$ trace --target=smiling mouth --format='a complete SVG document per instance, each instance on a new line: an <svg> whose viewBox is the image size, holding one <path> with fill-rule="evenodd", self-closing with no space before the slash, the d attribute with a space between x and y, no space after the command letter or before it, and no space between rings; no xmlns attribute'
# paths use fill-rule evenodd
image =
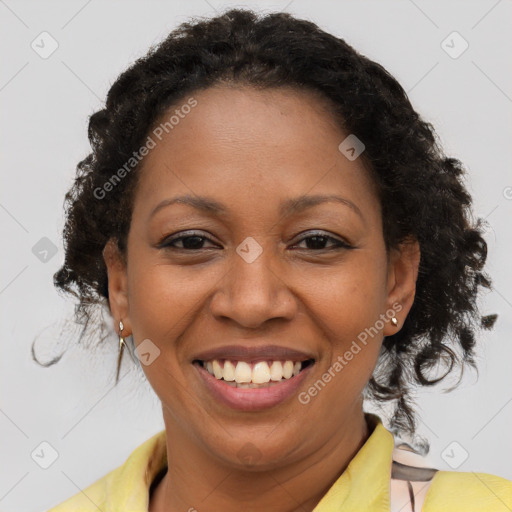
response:
<svg viewBox="0 0 512 512"><path fill-rule="evenodd" d="M314 364L314 359L308 359L304 361L282 360L264 360L252 362L240 361L225 359L215 359L207 361L196 360L192 363L199 365L218 380L224 381L228 386L239 388L262 388L274 386L291 379L296 376L306 368Z"/></svg>

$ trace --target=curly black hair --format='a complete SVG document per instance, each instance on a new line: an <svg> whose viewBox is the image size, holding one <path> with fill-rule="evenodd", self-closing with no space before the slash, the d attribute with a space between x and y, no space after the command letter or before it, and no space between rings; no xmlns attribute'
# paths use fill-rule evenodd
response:
<svg viewBox="0 0 512 512"><path fill-rule="evenodd" d="M407 240L416 239L420 244L421 256L414 303L400 331L384 339L377 367L367 386L368 393L378 403L395 403L391 426L397 431L414 434L416 421L411 395L413 387L435 385L458 366L463 370L466 363L476 369L474 354L477 329L492 327L496 315L481 317L476 303L481 288L491 288L490 278L483 272L487 252L482 219L472 219L471 198L463 182L465 171L460 161L444 154L433 127L414 110L403 88L382 66L359 53L343 40L322 30L315 24L283 12L259 14L247 9L231 9L216 17L192 19L182 24L121 74L109 90L105 107L90 116L88 134L93 151L78 164L75 182L65 197L66 220L63 232L66 260L54 276L54 286L80 299L75 311L80 322L88 318L88 305L108 300L108 279L102 252L109 238L116 240L122 256L126 258L126 242L131 220L132 205L141 163L137 164L104 198L97 193L143 144L152 128L169 108L193 93L218 84L245 85L260 88L290 87L309 91L326 100L334 117L345 132L355 134L366 145L362 156L378 189L382 214L384 239L388 250ZM428 375L441 363L447 364L447 371L440 378Z"/></svg>

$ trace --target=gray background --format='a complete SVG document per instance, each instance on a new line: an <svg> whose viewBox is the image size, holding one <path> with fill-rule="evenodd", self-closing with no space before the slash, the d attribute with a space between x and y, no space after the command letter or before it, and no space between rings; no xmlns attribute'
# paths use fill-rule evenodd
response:
<svg viewBox="0 0 512 512"><path fill-rule="evenodd" d="M474 196L476 214L486 218L490 226L486 236L489 246L488 268L495 286L483 299L482 312L500 314L495 330L481 335L478 356L480 375L468 371L457 391L442 394L446 385L418 393L420 421L419 432L431 442L430 462L440 469L487 472L512 479L512 383L510 367L512 359L512 300L510 256L512 252L512 183L510 145L512 95L510 1L316 1L267 2L169 1L88 1L30 2L0 0L0 44L1 162L0 221L3 251L0 279L0 326L2 339L0 425L0 511L40 511L61 502L124 462L134 448L164 427L158 400L137 371L126 363L122 382L114 388L117 341L113 331L95 352L87 348L99 338L92 333L83 345L77 346L72 324L73 300L59 297L52 284L52 276L62 263L63 196L73 181L75 165L90 152L86 135L87 117L100 107L110 85L127 65L191 15L212 15L228 6L251 6L267 11L283 10L318 23L322 28L344 38L362 53L384 65L402 83L416 109L435 126L447 153L461 159L469 170L468 185ZM48 358L69 346L60 363L45 369L31 361L30 346L36 336L40 353ZM468 50L453 59L440 44L455 30L470 44ZM48 469L42 469L30 456L46 440L59 456ZM57 50L45 60L30 47L33 41L48 50L51 42L40 33L46 30L58 44ZM452 53L462 48L460 41L448 38ZM56 254L40 252L54 244Z"/></svg>

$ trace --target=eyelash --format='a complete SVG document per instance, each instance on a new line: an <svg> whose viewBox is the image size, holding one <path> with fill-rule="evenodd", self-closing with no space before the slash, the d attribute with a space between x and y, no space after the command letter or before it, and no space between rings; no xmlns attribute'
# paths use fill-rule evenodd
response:
<svg viewBox="0 0 512 512"><path fill-rule="evenodd" d="M187 249L183 247L175 247L170 244L189 238L198 238L210 241L211 243L215 243L207 237L199 234L197 232L191 231L178 237L167 237L162 240L157 247L161 250L163 248L190 252L202 250L206 248L192 249ZM349 249L353 249L354 247L344 241L328 235L321 231L313 231L310 235L299 240L298 243L301 243L309 239L316 237L327 239L327 241L331 241L335 242L335 246L317 249L305 249L316 252L332 250Z"/></svg>

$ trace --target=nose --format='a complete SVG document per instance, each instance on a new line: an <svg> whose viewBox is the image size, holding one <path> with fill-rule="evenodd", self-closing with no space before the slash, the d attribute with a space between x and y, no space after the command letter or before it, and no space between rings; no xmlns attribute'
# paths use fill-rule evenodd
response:
<svg viewBox="0 0 512 512"><path fill-rule="evenodd" d="M296 300L282 272L280 273L269 251L264 251L257 259L249 263L235 253L231 267L219 283L210 303L210 309L213 316L217 318L229 318L240 326L252 329L260 327L269 320L279 318L289 320L293 318L297 307Z"/></svg>

